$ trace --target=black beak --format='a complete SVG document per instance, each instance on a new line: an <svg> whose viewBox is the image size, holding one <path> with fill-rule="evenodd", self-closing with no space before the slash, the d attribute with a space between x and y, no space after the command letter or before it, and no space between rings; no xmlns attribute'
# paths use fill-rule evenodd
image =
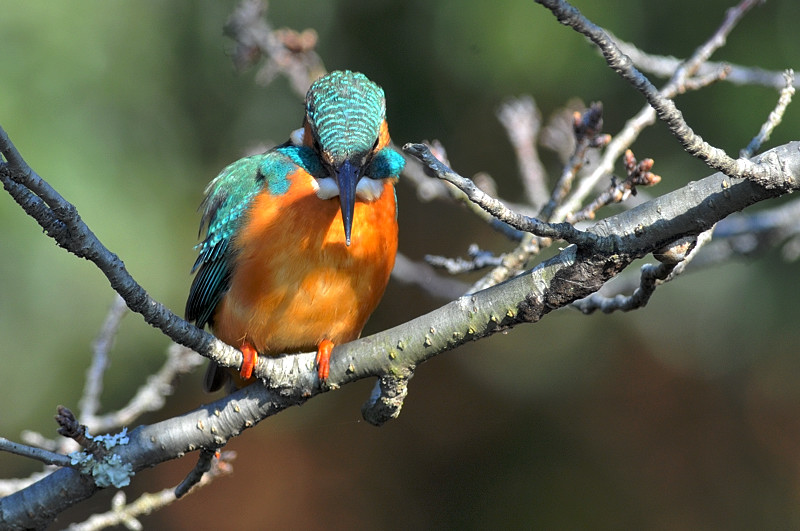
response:
<svg viewBox="0 0 800 531"><path fill-rule="evenodd" d="M359 178L360 167L346 159L339 169L335 171L339 192L340 206L341 210L347 247L351 241L351 235L356 197L356 189Z"/></svg>

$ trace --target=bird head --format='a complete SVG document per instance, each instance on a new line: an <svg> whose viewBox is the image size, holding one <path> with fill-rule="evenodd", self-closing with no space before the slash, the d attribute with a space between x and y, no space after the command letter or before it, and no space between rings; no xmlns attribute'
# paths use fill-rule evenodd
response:
<svg viewBox="0 0 800 531"><path fill-rule="evenodd" d="M346 243L350 245L357 186L374 155L388 144L389 140L385 120L385 99L383 89L362 74L349 71L333 71L312 84L306 96L306 112L303 142L314 149L327 173L337 183Z"/></svg>

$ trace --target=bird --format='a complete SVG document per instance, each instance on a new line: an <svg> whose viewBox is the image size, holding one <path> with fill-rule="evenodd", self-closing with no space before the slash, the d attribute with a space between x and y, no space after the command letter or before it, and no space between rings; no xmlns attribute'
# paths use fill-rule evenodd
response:
<svg viewBox="0 0 800 531"><path fill-rule="evenodd" d="M321 383L329 378L331 352L334 345L356 340L385 292L399 244L395 185L406 161L390 144L384 90L361 73L345 70L331 72L312 83L306 95L303 125L282 144L263 153L246 157L229 164L206 187L199 233L206 231L191 271L194 276L186 303L185 318L202 329L207 324L218 339L241 350L244 360L237 374L210 362L203 387L210 392L227 385L232 389L248 385L259 357L317 350L316 369Z"/></svg>

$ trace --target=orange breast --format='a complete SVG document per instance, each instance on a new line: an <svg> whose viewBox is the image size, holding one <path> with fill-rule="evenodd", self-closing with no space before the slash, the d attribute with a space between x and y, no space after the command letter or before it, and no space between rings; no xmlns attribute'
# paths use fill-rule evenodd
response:
<svg viewBox="0 0 800 531"><path fill-rule="evenodd" d="M256 198L240 233L233 242L237 256L229 290L218 305L214 318L214 333L222 340L237 347L247 340L263 355L315 350L322 338L342 343L356 339L384 293L395 258L397 247L397 230L395 196L391 179L386 181L380 198L368 203L358 200L355 206L351 245L346 247L338 198L322 200L315 195L311 176L301 169L289 176L290 188L285 194L276 196L264 191Z"/></svg>

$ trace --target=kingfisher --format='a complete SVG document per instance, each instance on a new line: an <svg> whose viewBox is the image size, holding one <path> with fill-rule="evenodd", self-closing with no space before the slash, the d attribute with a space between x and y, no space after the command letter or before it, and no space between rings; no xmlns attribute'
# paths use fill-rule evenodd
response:
<svg viewBox="0 0 800 531"><path fill-rule="evenodd" d="M186 304L185 316L199 327L209 325L216 337L243 352L243 361L237 378L212 362L207 369L204 388L211 392L231 383L238 387L248 384L259 357L316 350L317 373L322 382L329 377L330 356L334 345L356 340L385 291L395 259L398 241L397 207L394 186L404 166L404 157L390 146L383 89L361 73L335 70L314 82L306 93L304 123L286 142L262 154L246 157L227 166L205 189L200 230L207 229L192 271L195 275Z"/></svg>

